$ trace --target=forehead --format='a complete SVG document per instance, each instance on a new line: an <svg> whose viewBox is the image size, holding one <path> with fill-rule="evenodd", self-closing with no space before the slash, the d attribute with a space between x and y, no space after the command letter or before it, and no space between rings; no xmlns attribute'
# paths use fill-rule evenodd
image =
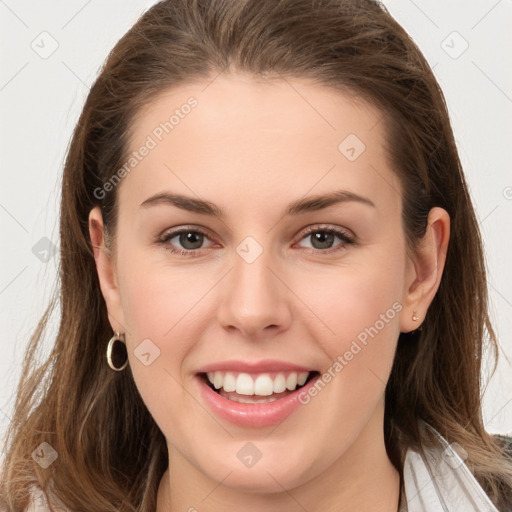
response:
<svg viewBox="0 0 512 512"><path fill-rule="evenodd" d="M264 196L298 196L307 194L308 190L317 193L342 186L351 192L366 193L379 189L382 201L400 202L398 179L388 166L382 112L359 98L301 79L258 80L249 75L231 74L215 76L167 90L147 104L132 122L128 153L139 153L136 164L124 181L120 194L135 200L165 187L190 194L228 196L233 203L238 196L241 207Z"/></svg>

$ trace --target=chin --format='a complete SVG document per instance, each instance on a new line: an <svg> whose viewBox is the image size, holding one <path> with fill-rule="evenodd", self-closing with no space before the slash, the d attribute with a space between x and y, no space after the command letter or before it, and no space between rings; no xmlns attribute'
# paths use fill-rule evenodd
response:
<svg viewBox="0 0 512 512"><path fill-rule="evenodd" d="M246 467L235 457L236 463L230 463L225 456L219 458L224 459L217 465L202 468L203 472L211 479L221 482L223 486L235 490L260 494L273 493L282 493L283 489L290 489L301 485L311 479L312 463L302 461L300 464L288 457L294 450L283 450L283 453L274 453L272 459L264 461L264 456L251 467Z"/></svg>

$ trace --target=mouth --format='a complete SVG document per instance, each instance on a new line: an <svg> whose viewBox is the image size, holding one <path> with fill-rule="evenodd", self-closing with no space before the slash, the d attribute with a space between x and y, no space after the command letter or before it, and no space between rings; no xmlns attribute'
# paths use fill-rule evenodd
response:
<svg viewBox="0 0 512 512"><path fill-rule="evenodd" d="M259 404L273 402L297 393L300 389L306 386L314 379L321 374L317 371L290 371L255 373L251 373L231 371L202 372L198 375L208 387L218 395L231 401L247 404Z"/></svg>
<svg viewBox="0 0 512 512"><path fill-rule="evenodd" d="M302 366L298 366L281 361L268 361L250 364L238 361L228 361L203 368L196 374L200 395L206 406L219 418L244 428L252 428L269 427L282 422L309 402L310 390L321 377L320 372Z"/></svg>

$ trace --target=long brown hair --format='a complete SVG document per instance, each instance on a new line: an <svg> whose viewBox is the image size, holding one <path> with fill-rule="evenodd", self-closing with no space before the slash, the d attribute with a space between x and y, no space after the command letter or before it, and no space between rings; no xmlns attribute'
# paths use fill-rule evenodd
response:
<svg viewBox="0 0 512 512"><path fill-rule="evenodd" d="M456 148L443 95L428 64L410 37L377 1L369 0L165 0L150 8L115 46L91 89L73 135L64 168L60 220L61 247L58 291L31 339L17 394L14 417L6 439L0 503L10 511L21 512L27 505L31 485L49 492L70 509L94 512L154 512L159 482L169 461L165 439L141 399L129 368L121 373L112 372L105 363L106 344L112 334L98 280L88 229L88 214L95 205L102 206L105 224L114 241L117 208L115 187L99 200L96 193L125 162L130 129L141 108L166 89L228 70L244 71L258 76L310 78L317 83L357 95L380 108L386 130L389 158L403 186L403 227L411 249L425 232L428 212L434 205L446 209L451 219L451 238L442 281L419 332L400 335L394 365L386 390L385 439L389 458L400 471L405 448L419 445L418 417L428 422L452 443L457 442L469 453L466 463L499 509L511 500L512 465L495 439L485 431L482 418L480 373L483 350L487 344L498 358L497 342L487 312L486 274L480 234ZM53 350L44 364L38 362L37 351L56 303L61 307L60 325ZM30 456L33 450L45 441L58 453L58 460L45 470Z"/></svg>

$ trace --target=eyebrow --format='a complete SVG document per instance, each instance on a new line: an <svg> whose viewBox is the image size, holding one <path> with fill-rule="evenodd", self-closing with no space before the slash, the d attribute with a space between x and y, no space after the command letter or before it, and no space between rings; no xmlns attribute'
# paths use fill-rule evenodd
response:
<svg viewBox="0 0 512 512"><path fill-rule="evenodd" d="M357 202L364 205L376 208L375 204L370 199L348 191L340 190L331 193L313 196L297 200L289 204L282 216L293 216L305 213L324 209L335 204L351 202ZM170 205L190 212L213 216L220 218L224 218L224 212L216 205L208 201L178 194L163 192L152 196L141 203L140 208L146 208L159 205Z"/></svg>

